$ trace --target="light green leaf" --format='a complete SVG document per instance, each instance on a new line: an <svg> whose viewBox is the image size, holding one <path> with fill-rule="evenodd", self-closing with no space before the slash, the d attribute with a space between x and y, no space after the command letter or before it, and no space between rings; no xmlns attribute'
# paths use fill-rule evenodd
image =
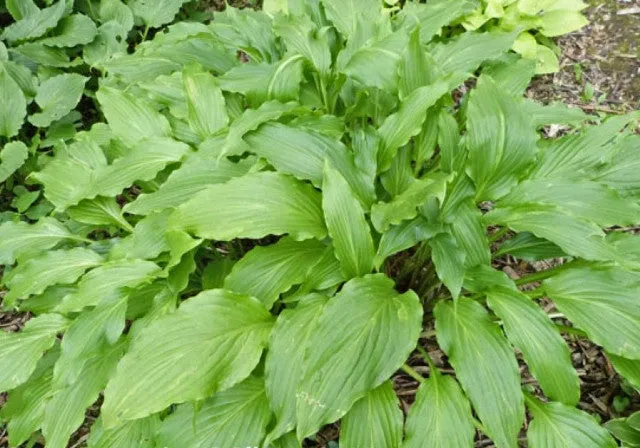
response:
<svg viewBox="0 0 640 448"><path fill-rule="evenodd" d="M482 222L482 215L473 203L465 203L456 210L455 218L451 218L450 227L451 232L455 239L458 246L461 247L466 255L465 263L468 268L482 264L489 264L491 257L488 240L485 233L486 229Z"/></svg>
<svg viewBox="0 0 640 448"><path fill-rule="evenodd" d="M531 372L538 381L546 396L572 406L576 405L580 397L580 383L576 372L571 363L571 356L567 346L552 322L544 312L530 299L515 289L495 288L487 293L487 305L502 319L505 331L510 341L522 352Z"/></svg>
<svg viewBox="0 0 640 448"><path fill-rule="evenodd" d="M553 37L573 32L581 28L589 23L586 17L578 11L562 10L546 11L540 18L541 29L540 31L544 36Z"/></svg>
<svg viewBox="0 0 640 448"><path fill-rule="evenodd" d="M258 298L266 308L270 309L281 293L288 291L293 285L302 283L305 279L308 271L314 267L321 259L326 249L325 245L316 240L296 241L290 238L286 237L272 245L264 247L256 247L235 264L231 272L224 282L224 288L228 290Z"/></svg>
<svg viewBox="0 0 640 448"><path fill-rule="evenodd" d="M618 373L627 380L638 390L640 390L640 360L636 359L629 359L608 353L607 356Z"/></svg>
<svg viewBox="0 0 640 448"><path fill-rule="evenodd" d="M640 181L639 170L640 160L637 156L637 149L640 144L640 136L636 135L627 135L620 139L615 147L615 152L606 164L598 168L596 176L594 180L601 182L619 191L624 194L632 194L637 195L640 190Z"/></svg>
<svg viewBox="0 0 640 448"><path fill-rule="evenodd" d="M81 14L73 14L63 18L53 32L54 36L39 40L39 43L49 46L56 47L73 47L77 45L85 45L93 41L97 33L97 28L94 22L88 16Z"/></svg>
<svg viewBox="0 0 640 448"><path fill-rule="evenodd" d="M567 256L558 246L551 242L536 236L528 232L517 233L515 237L504 242L494 254L497 257L507 254L529 261L539 261L554 258L561 258Z"/></svg>
<svg viewBox="0 0 640 448"><path fill-rule="evenodd" d="M126 220L123 216L119 205L113 197L107 197L101 196L94 199L87 199L82 201L77 205L73 206L66 211L72 219L78 222L94 225L99 225L116 226L124 229L130 232L134 229Z"/></svg>
<svg viewBox="0 0 640 448"><path fill-rule="evenodd" d="M192 69L188 69L183 72L184 88L185 88L188 111L188 121L191 129L202 139L212 136L226 127L229 121L222 92L215 77L206 72L199 72Z"/></svg>
<svg viewBox="0 0 640 448"><path fill-rule="evenodd" d="M103 23L111 22L115 22L120 26L122 34L126 34L133 28L134 22L134 18L131 9L120 0L101 0L99 7L99 15Z"/></svg>
<svg viewBox="0 0 640 448"><path fill-rule="evenodd" d="M136 200L125 205L123 210L128 213L144 215L169 208L174 208L186 202L199 192L205 189L210 185L225 183L235 177L239 177L247 173L256 160L250 158L236 163L223 159L217 162L194 156L187 159L180 168L172 172L165 182L161 185L159 189L151 193L144 193L137 197Z"/></svg>
<svg viewBox="0 0 640 448"><path fill-rule="evenodd" d="M403 414L399 407L400 403L394 391L392 382L388 381L372 390L364 397L355 403L351 409L343 418L341 422L341 431L340 444L345 448L358 448L362 447L381 448L399 448L402 438Z"/></svg>
<svg viewBox="0 0 640 448"><path fill-rule="evenodd" d="M9 138L17 135L23 123L24 118L26 115L26 99L20 87L3 67L0 66L0 135Z"/></svg>
<svg viewBox="0 0 640 448"><path fill-rule="evenodd" d="M523 423L524 411L523 397L520 388L520 375L515 356L499 328L492 320L482 305L470 299L461 297L455 303L444 301L439 302L434 309L438 342L447 355L456 372L457 377L491 438L498 447L516 447L518 434Z"/></svg>
<svg viewBox="0 0 640 448"><path fill-rule="evenodd" d="M508 52L505 56L484 66L483 72L491 77L495 82L499 89L505 91L514 97L521 98L529 85L535 73L535 57L531 59L524 58Z"/></svg>
<svg viewBox="0 0 640 448"><path fill-rule="evenodd" d="M302 293L316 290L321 291L336 286L345 281L339 261L335 258L335 252L333 246L328 246L325 251L321 259L307 272L307 276L304 281L299 290Z"/></svg>
<svg viewBox="0 0 640 448"><path fill-rule="evenodd" d="M167 223L171 210L164 211L150 214L138 222L133 230L132 234L118 242L112 249L109 254L110 260L115 260L120 258L137 259L154 259L163 252L170 250L169 237L167 234Z"/></svg>
<svg viewBox="0 0 640 448"><path fill-rule="evenodd" d="M17 170L24 164L28 157L28 149L23 142L16 141L7 143L0 152L0 183L5 181Z"/></svg>
<svg viewBox="0 0 640 448"><path fill-rule="evenodd" d="M157 137L167 137L171 135L171 130L168 121L148 103L139 98L135 98L131 94L109 87L104 86L96 93L106 119L114 133L126 143L134 144L146 138Z"/></svg>
<svg viewBox="0 0 640 448"><path fill-rule="evenodd" d="M26 382L11 391L9 398L0 411L0 420L7 421L8 442L11 447L19 446L30 438L33 432L40 428L44 416L45 406L50 392L53 375L53 367L58 357L58 350L52 349L46 353L38 363L36 369Z"/></svg>
<svg viewBox="0 0 640 448"><path fill-rule="evenodd" d="M340 261L343 272L346 278L359 277L372 271L375 251L369 226L365 218L364 211L344 178L327 161L325 168L323 187L322 204L328 231L333 241L336 258Z"/></svg>
<svg viewBox="0 0 640 448"><path fill-rule="evenodd" d="M65 13L66 7L66 0L60 0L55 4L45 9L34 11L8 26L4 29L3 38L11 42L36 38L42 36L50 29L56 26ZM31 7L28 11L31 12Z"/></svg>
<svg viewBox="0 0 640 448"><path fill-rule="evenodd" d="M326 30L318 31L316 26L307 15L297 16L298 17L281 15L276 17L274 24L274 32L281 37L290 52L301 54L310 61L318 72L323 76L328 76L331 65L331 55Z"/></svg>
<svg viewBox="0 0 640 448"><path fill-rule="evenodd" d="M440 151L440 166L443 171L449 173L458 172L462 171L467 153L464 148L460 146L460 133L457 121L447 110L441 110L437 117L437 140Z"/></svg>
<svg viewBox="0 0 640 448"><path fill-rule="evenodd" d="M379 129L379 132L382 139L382 145L378 154L378 171L381 172L389 168L398 148L409 142L410 138L420 133L427 109L446 93L448 89L446 82L440 81L434 84L418 88L411 93L403 102L397 112L387 117Z"/></svg>
<svg viewBox="0 0 640 448"><path fill-rule="evenodd" d="M629 424L630 419L622 418L618 418L607 421L603 426L617 439L623 442L623 446L637 447L640 443L640 431Z"/></svg>
<svg viewBox="0 0 640 448"><path fill-rule="evenodd" d="M33 114L29 117L29 121L36 126L44 128L48 126L54 121L58 120L63 117L73 109L79 101L83 93L85 84L89 79L76 74L63 74L48 79L39 86L37 92L35 99L36 103L40 106L41 112Z"/></svg>
<svg viewBox="0 0 640 448"><path fill-rule="evenodd" d="M71 158L59 157L54 157L41 171L30 174L31 176L44 186L44 196L61 211L74 204L91 195L90 191L95 190L94 188L96 175L94 170L85 163ZM98 147L99 153L97 154L102 155L102 152Z"/></svg>
<svg viewBox="0 0 640 448"><path fill-rule="evenodd" d="M432 251L432 260L437 272L438 276L449 290L454 300L459 296L465 274L465 253L457 244L454 237L447 233L440 233L428 241Z"/></svg>
<svg viewBox="0 0 640 448"><path fill-rule="evenodd" d="M511 189L523 175L526 168L535 158L537 137L532 120L512 97L497 88L492 79L486 76L480 76L476 87L471 94L467 116L467 145L469 150L467 170L477 187L476 198L483 200L500 198Z"/></svg>
<svg viewBox="0 0 640 448"><path fill-rule="evenodd" d="M556 124L567 124L572 125L579 124L589 119L589 115L585 114L579 107L573 107L557 102L546 105L530 100L525 100L524 105L528 114L533 116L534 122L537 128L547 125Z"/></svg>
<svg viewBox="0 0 640 448"><path fill-rule="evenodd" d="M296 241L315 237L320 239L327 235L323 219L320 194L313 190L311 186L302 183L288 176L275 173L263 172L250 174L231 180L224 184L210 186L198 193L190 200L176 209L170 218L169 225L208 239L227 240L240 237L259 238L269 234L290 234ZM216 201L216 207L210 207L211 201Z"/></svg>
<svg viewBox="0 0 640 448"><path fill-rule="evenodd" d="M399 67L400 83L400 91L403 97L405 97L417 88L430 84L434 81L434 66L431 57L425 52L420 43L420 28L418 27L412 32L401 63Z"/></svg>
<svg viewBox="0 0 640 448"><path fill-rule="evenodd" d="M396 19L399 23L400 27L410 32L417 25L419 30L421 44L427 44L432 38L440 33L442 27L449 25L457 19L472 12L477 5L477 1L470 1L464 0L452 2L448 0L437 0L426 3L421 3L413 2L404 4L403 8L397 14Z"/></svg>
<svg viewBox="0 0 640 448"><path fill-rule="evenodd" d="M25 222L15 222L9 221L0 225L0 264L10 265L13 264L16 258L29 257L52 248L61 242L67 239L79 239L74 235L72 235L66 227L58 221L52 218L44 218L39 220L36 224L29 224Z"/></svg>
<svg viewBox="0 0 640 448"><path fill-rule="evenodd" d="M272 326L273 318L257 299L221 290L210 290L184 301L176 312L153 321L139 333L107 386L102 411L104 427L111 428L124 421L145 417L161 410L173 403L204 399L216 392L228 389L247 377L258 362Z"/></svg>
<svg viewBox="0 0 640 448"><path fill-rule="evenodd" d="M121 260L106 263L86 273L79 281L77 291L64 298L63 302L57 307L61 312L81 311L84 307L94 306L107 297L119 296L123 293L122 288L132 288L147 283L160 274L160 268L153 262L141 260Z"/></svg>
<svg viewBox="0 0 640 448"><path fill-rule="evenodd" d="M324 7L326 16L334 25L337 30L347 39L351 38L356 31L358 22L363 22L378 19L381 14L381 2L374 0L350 0L346 1L336 0L320 0Z"/></svg>
<svg viewBox="0 0 640 448"><path fill-rule="evenodd" d="M387 231L383 233L379 243L378 249L375 260L376 267L378 270L386 258L396 253L414 246L421 241L425 241L434 236L438 232L438 227L431 224L421 215L418 215L415 219L404 221L397 226L393 226Z"/></svg>
<svg viewBox="0 0 640 448"><path fill-rule="evenodd" d="M281 436L295 427L296 421L296 413L297 391L303 372L303 365L302 361L310 337L322 312L327 301L326 297L319 295L312 295L303 298L295 309L285 309L279 315L273 330L265 363L265 373L266 391L270 405L276 417L276 424L267 437L265 445Z"/></svg>
<svg viewBox="0 0 640 448"><path fill-rule="evenodd" d="M173 21L174 18L179 11L182 5L189 0L131 0L128 5L136 16L142 19L145 24L149 27L156 28Z"/></svg>
<svg viewBox="0 0 640 448"><path fill-rule="evenodd" d="M367 206L375 199L375 193L372 185L356 167L354 157L350 151L340 141L318 133L278 123L265 123L257 130L246 135L244 139L249 146L249 150L266 159L279 171L292 175L300 179L309 180L316 186L322 186L325 159L329 160L334 168L344 177L362 204Z"/></svg>
<svg viewBox="0 0 640 448"><path fill-rule="evenodd" d="M25 299L34 294L40 294L50 286L58 284L72 284L87 270L102 263L102 257L94 251L79 247L73 249L48 251L38 256L32 257L19 265L4 276L3 281L9 290L5 298L5 304L14 303L15 299Z"/></svg>
<svg viewBox="0 0 640 448"><path fill-rule="evenodd" d="M39 9L33 1L34 0L6 0L6 7L8 11L14 19L14 20L19 21L25 17L33 15L38 13Z"/></svg>
<svg viewBox="0 0 640 448"><path fill-rule="evenodd" d="M10 390L27 381L36 368L38 362L45 351L52 347L56 340L57 334L65 329L68 324L67 319L57 314L43 314L29 320L25 326L20 332L12 333L0 330L0 362L4 366L0 374L0 392Z"/></svg>
<svg viewBox="0 0 640 448"><path fill-rule="evenodd" d="M416 395L416 399L408 413L405 430L405 441L401 448L422 448L427 446L437 448L465 448L473 446L475 431L471 408L458 383L450 376L444 376L436 368L431 368L429 378L421 384Z"/></svg>
<svg viewBox="0 0 640 448"><path fill-rule="evenodd" d="M33 63L47 66L64 68L72 66L76 62L71 62L69 57L64 49L49 47L39 43L27 43L11 49L11 52L14 52L21 56L26 58Z"/></svg>
<svg viewBox="0 0 640 448"><path fill-rule="evenodd" d="M241 383L231 388L216 394L202 403L197 405L186 403L182 405L163 422L158 438L163 447L170 448L181 448L187 446L192 448L227 447L255 447L260 446L271 418L271 413L265 391L264 380L254 376L250 376Z"/></svg>
<svg viewBox="0 0 640 448"><path fill-rule="evenodd" d="M90 436L87 441L88 448L155 448L154 440L161 422L156 414L147 418L131 421L110 430L104 430L102 423L102 419L98 418L91 428Z"/></svg>
<svg viewBox="0 0 640 448"><path fill-rule="evenodd" d="M7 72L20 87L26 97L30 99L35 96L37 87L36 84L37 79L33 74L29 68L19 63L12 61L2 61L2 65Z"/></svg>
<svg viewBox="0 0 640 448"><path fill-rule="evenodd" d="M546 293L571 322L585 331L594 342L604 347L610 353L630 359L640 359L640 310L637 306L637 296L640 289L640 282L635 274L613 267L600 270L589 267L578 267L567 269L544 281L543 286Z"/></svg>
<svg viewBox="0 0 640 448"><path fill-rule="evenodd" d="M527 442L531 448L615 448L617 445L611 435L595 421L593 417L578 409L554 402L544 403L533 397L527 397L527 407L533 416L533 420L529 425L527 433Z"/></svg>
<svg viewBox="0 0 640 448"><path fill-rule="evenodd" d="M354 403L372 389L380 385L402 364L414 347L421 329L422 309L418 297L411 291L399 295L393 288L393 281L380 274L354 279L345 284L340 292L330 300L311 335L304 363L304 374L298 390L297 413L297 434L299 440L316 432L322 425L336 420L346 414Z"/></svg>

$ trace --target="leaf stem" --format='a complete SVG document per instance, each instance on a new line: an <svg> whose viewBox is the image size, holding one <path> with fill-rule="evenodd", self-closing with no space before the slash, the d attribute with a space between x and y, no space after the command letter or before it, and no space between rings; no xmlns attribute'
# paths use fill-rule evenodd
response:
<svg viewBox="0 0 640 448"><path fill-rule="evenodd" d="M421 383L425 382L425 378L416 371L413 368L406 364L404 364L401 368L406 374L410 376L418 382Z"/></svg>

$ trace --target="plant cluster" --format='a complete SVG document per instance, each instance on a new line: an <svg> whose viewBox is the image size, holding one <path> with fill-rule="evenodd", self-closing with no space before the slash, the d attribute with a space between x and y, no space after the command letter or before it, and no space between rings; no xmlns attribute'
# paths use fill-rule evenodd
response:
<svg viewBox="0 0 640 448"><path fill-rule="evenodd" d="M0 264L4 266L4 307L33 315L18 333L0 332L0 390L9 394L0 414L12 446L40 441L50 448L63 448L83 422L86 409L98 401L101 410L86 442L91 448L298 447L328 424L341 420L340 447L472 447L478 429L500 447L516 447L528 411L527 441L531 447L616 447L613 436L577 406L581 386L562 332L583 336L603 347L617 372L640 389L640 239L623 229L640 221L639 136L632 133L638 113L603 119L560 105L543 106L522 96L538 64L511 51L522 28L467 31L461 26L480 2L439 0L394 6L375 0L266 1L262 11L227 8L210 23L181 20L132 45L131 30L140 23L143 35L172 21L184 1L102 0L89 21L63 0L41 10L29 1L5 1L16 21L2 32L9 51L0 51L0 135L12 139L0 152L2 180L24 179L26 192L38 195L25 207L4 215L0 230ZM506 254L529 261L563 258L563 265L514 280L492 266L491 261ZM405 420L390 378L401 368L420 383ZM424 348L425 328L431 327L456 376L445 374ZM561 122L570 130L560 138L542 138L542 127ZM82 23L94 36L70 41L65 31ZM420 356L429 367L426 379L406 363L411 356ZM538 386L522 388L520 361L532 372ZM95 104L95 117L77 116L82 96ZM52 51L68 61L64 67L33 58ZM551 299L563 323L554 322L538 302ZM27 118L27 100L38 106Z"/></svg>

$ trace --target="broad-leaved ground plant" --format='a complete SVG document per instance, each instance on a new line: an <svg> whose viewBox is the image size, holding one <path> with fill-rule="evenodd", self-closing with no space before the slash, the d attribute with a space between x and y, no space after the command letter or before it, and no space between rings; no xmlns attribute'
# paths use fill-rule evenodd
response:
<svg viewBox="0 0 640 448"><path fill-rule="evenodd" d="M522 97L537 64L510 51L522 30L441 32L470 14L467 2L435 1L392 8L374 0L268 1L264 11L226 9L209 24L181 20L128 52L116 52L100 63L94 102L105 119L40 152L28 181L39 185L52 210L34 219L17 215L0 225L0 264L5 265L3 308L31 312L32 317L19 333L0 333L0 391L8 391L8 401L0 412L13 447L42 436L47 448L63 448L102 394L100 416L91 428L88 447L248 447L298 447L328 424L341 421L340 447L472 447L478 429L500 447L516 447L528 411L527 441L530 447L616 447L612 435L578 407L580 383L561 332L572 331L603 347L617 372L640 388L640 239L621 230L640 221L639 136L632 133L638 113L601 120L560 105L543 106ZM505 254L526 260L564 259L557 267L513 280L492 266L492 260ZM402 369L420 383L416 398L404 419L390 377ZM135 0L124 6L151 28L170 22L174 15L154 2ZM434 325L436 338L456 376L442 373L424 349L424 327ZM570 132L559 138L543 138L540 129L551 123L569 124ZM422 356L429 369L425 379L406 364L410 356ZM58 118L60 102L41 103L40 120ZM519 358L537 379L536 388L522 388ZM543 297L555 304L564 324L554 322L538 303ZM14 139L1 152L11 151L24 143ZM20 96L11 84L1 94ZM17 123L4 136L15 137Z"/></svg>

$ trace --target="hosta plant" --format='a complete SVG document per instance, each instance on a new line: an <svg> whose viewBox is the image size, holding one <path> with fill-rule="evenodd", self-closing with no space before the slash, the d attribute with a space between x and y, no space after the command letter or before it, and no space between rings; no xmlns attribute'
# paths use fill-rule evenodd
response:
<svg viewBox="0 0 640 448"><path fill-rule="evenodd" d="M3 307L32 313L19 333L0 333L0 390L9 392L0 416L6 423L11 446L38 439L49 448L64 447L85 418L85 409L97 402L101 409L87 440L88 447L298 447L326 425L340 420L340 447L472 447L478 430L500 447L516 447L529 411L526 437L531 447L614 447L614 438L577 405L581 386L562 332L584 337L603 347L617 371L638 388L640 355L640 240L623 229L640 221L638 155L640 137L631 133L639 114L621 115L590 126L594 118L561 106L544 106L521 98L536 66L509 51L519 32L467 32L450 38L440 31L469 13L460 2L413 4L410 10L386 6L376 0L267 2L266 12L228 8L208 24L182 21L161 31L130 53L111 57L94 99L105 120L57 144L30 175L54 210L37 220L16 218L0 225L0 263L5 266ZM525 260L563 259L564 264L514 280L493 267L492 260L507 255ZM420 383L405 420L390 378L403 371ZM543 139L539 129L550 123L567 123L569 132L559 139ZM435 336L446 360L432 359L423 347L435 323ZM520 366L526 365L538 384L522 389ZM426 365L421 376L411 365ZM554 320L546 313L555 304Z"/></svg>

